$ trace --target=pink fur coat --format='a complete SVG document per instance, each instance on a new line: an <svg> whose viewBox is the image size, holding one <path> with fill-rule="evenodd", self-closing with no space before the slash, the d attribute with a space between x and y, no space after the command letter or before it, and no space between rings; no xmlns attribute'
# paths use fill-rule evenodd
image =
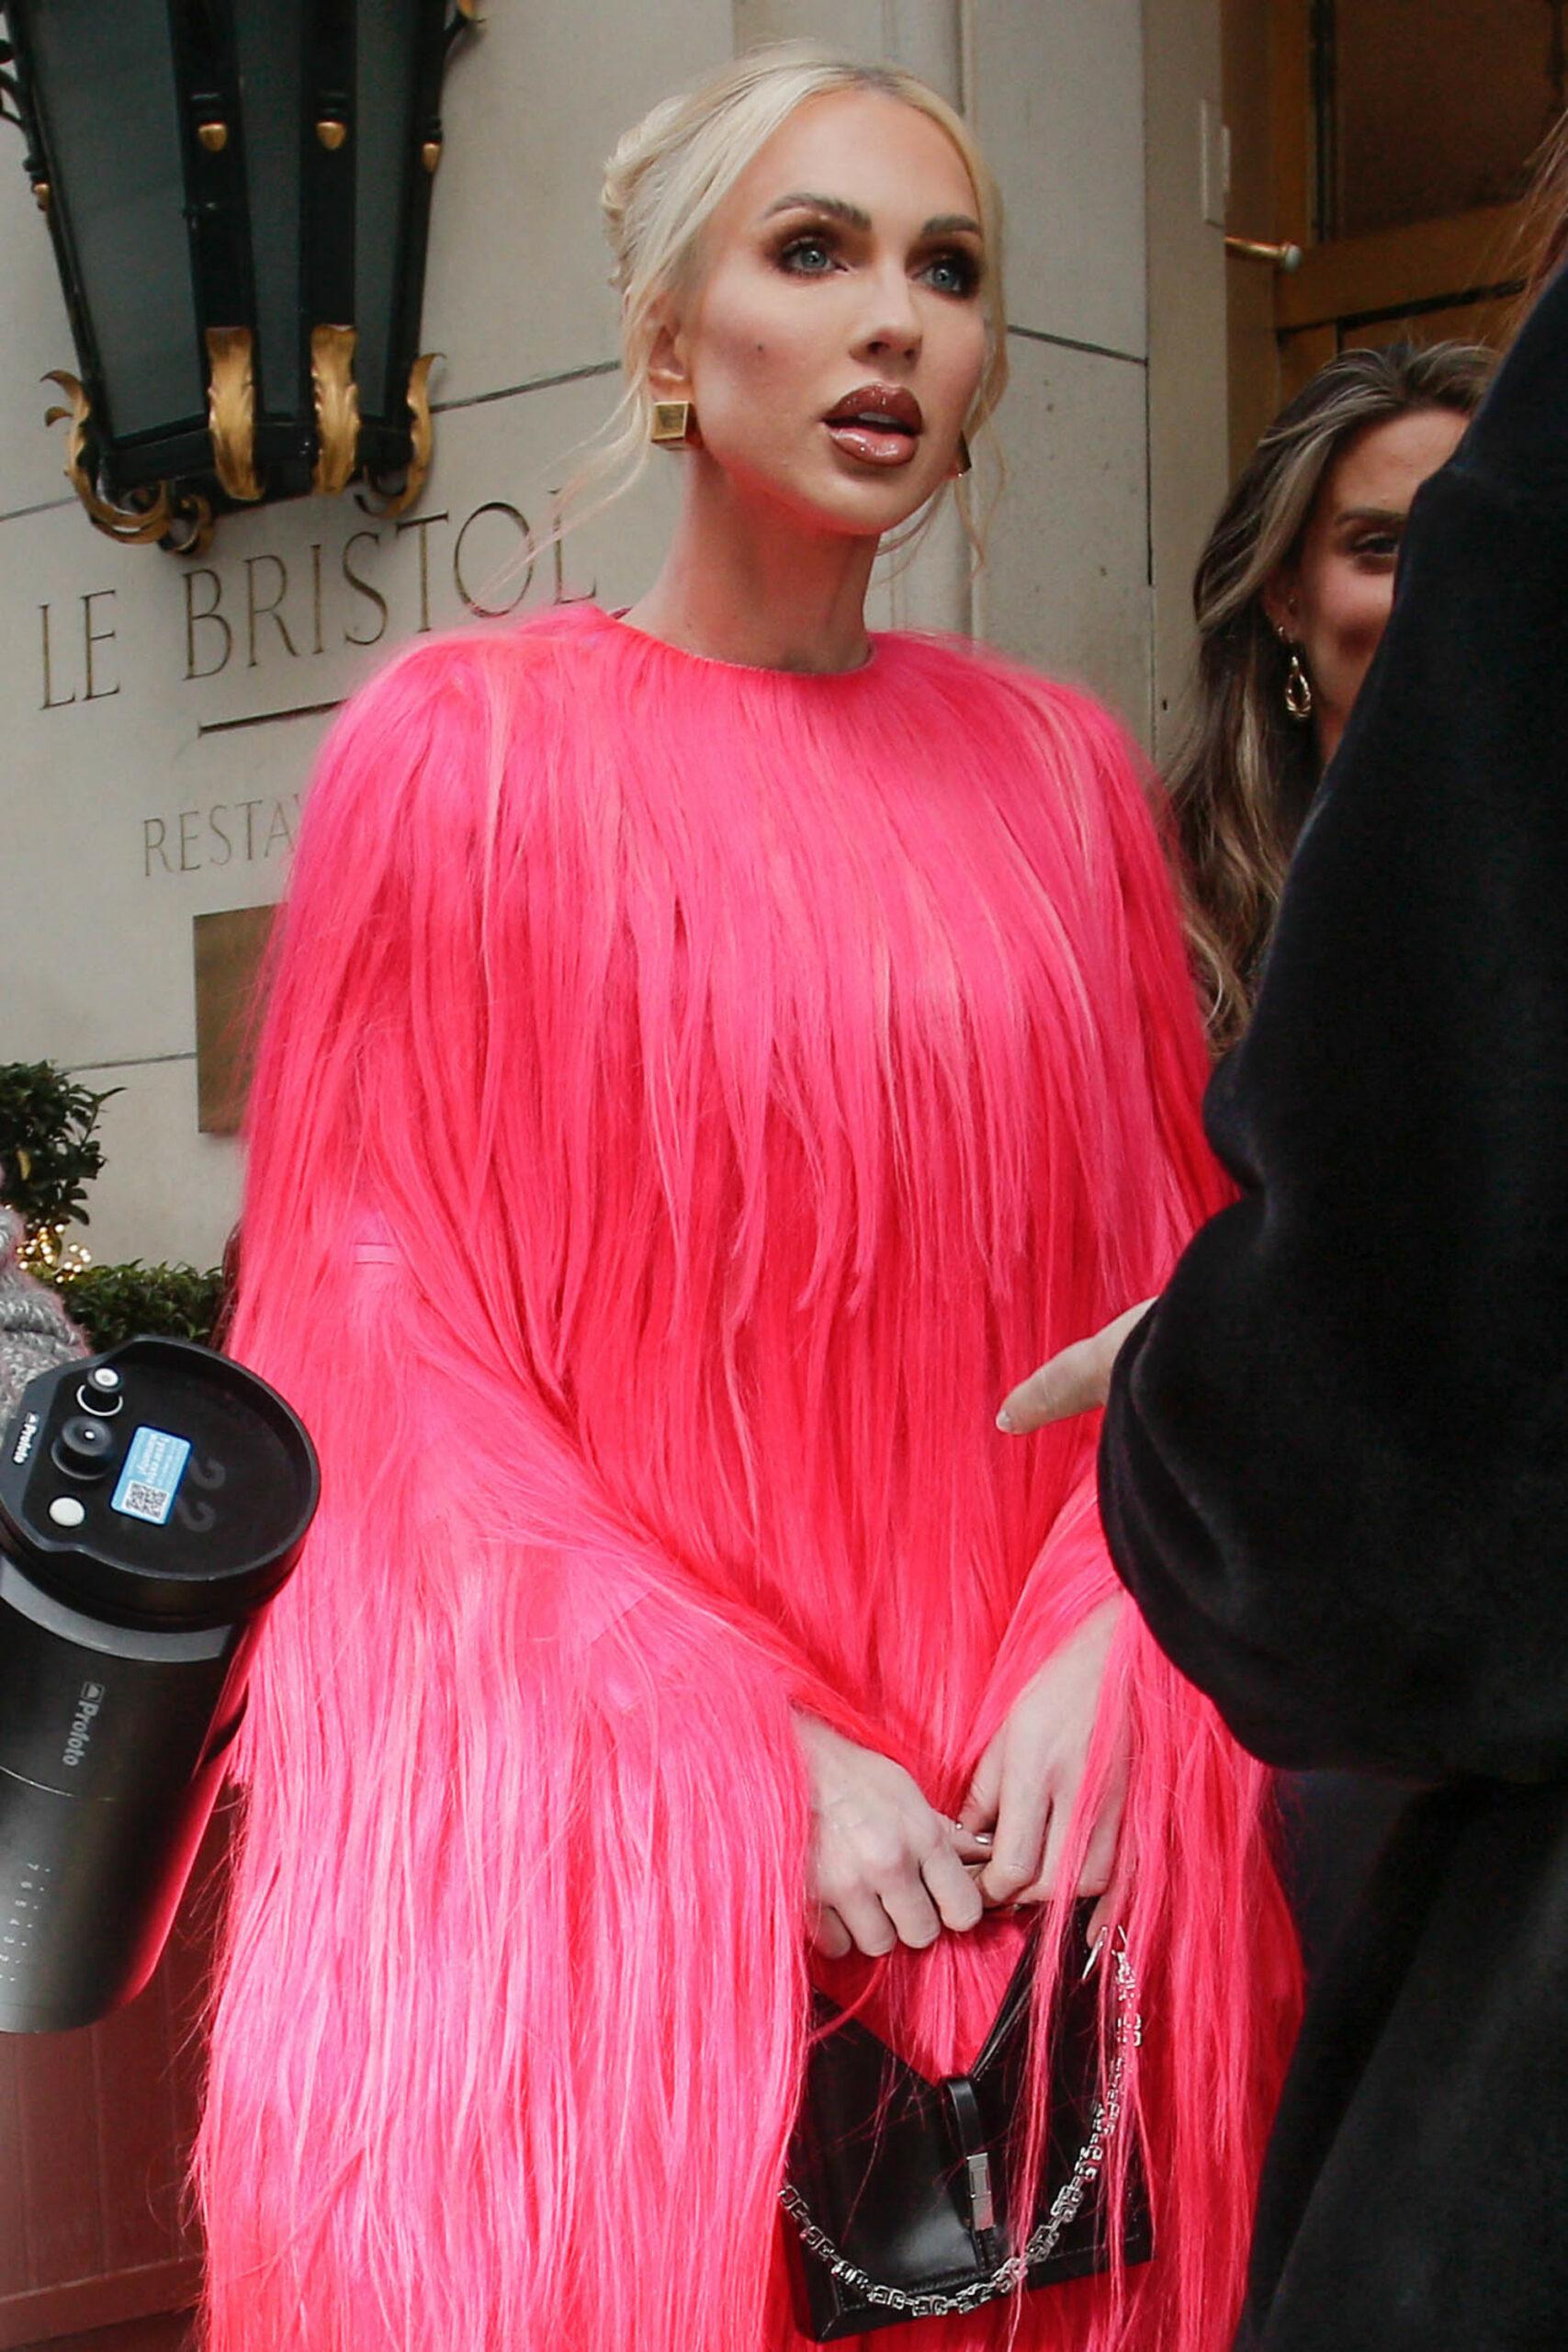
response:
<svg viewBox="0 0 1568 2352"><path fill-rule="evenodd" d="M1021 1684L1113 1584L1093 1502L1093 1425L1008 1441L991 1419L1004 1388L1053 1349L1156 1288L1218 1186L1197 1122L1204 1058L1160 849L1127 745L1096 706L979 651L895 635L853 675L793 676L703 662L584 606L408 651L341 716L310 796L254 1096L238 1352L291 1396L320 1442L326 1484L318 1528L264 1640L242 1767L248 1792L197 2169L209 2251L209 2352L759 2352L794 2343L778 2257L778 2192L805 2040L807 1792L790 1717L802 1704L904 1763L946 1811ZM1127 1610L1101 1709L1131 1724L1127 1928L1145 2014L1128 2129L1142 2133L1159 2245L1149 2266L902 2334L908 2352L985 2346L1223 2352L1235 2312L1256 2167L1290 2020L1293 1961L1262 1832L1265 1782ZM881 1970L877 2012L917 2060L949 2068L974 2052L1012 1964L1020 1929L1001 1921Z"/></svg>

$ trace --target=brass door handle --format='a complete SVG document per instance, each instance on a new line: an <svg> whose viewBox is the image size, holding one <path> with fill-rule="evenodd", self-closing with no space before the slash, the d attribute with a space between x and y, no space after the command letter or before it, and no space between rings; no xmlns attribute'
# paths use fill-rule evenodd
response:
<svg viewBox="0 0 1568 2352"><path fill-rule="evenodd" d="M1301 268L1303 257L1303 247L1293 243L1268 243L1225 234L1224 243L1226 253L1240 257L1267 263L1286 274L1292 274Z"/></svg>

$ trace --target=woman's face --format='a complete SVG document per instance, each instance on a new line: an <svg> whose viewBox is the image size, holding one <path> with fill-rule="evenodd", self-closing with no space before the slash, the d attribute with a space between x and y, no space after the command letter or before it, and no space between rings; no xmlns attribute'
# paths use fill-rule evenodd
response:
<svg viewBox="0 0 1568 2352"><path fill-rule="evenodd" d="M1468 420L1448 410L1424 409L1365 427L1342 450L1323 479L1295 562L1276 575L1264 594L1268 616L1287 641L1298 648L1312 684L1317 747L1324 762L1332 757L1385 628L1392 606L1395 561L1416 490L1453 455Z"/></svg>
<svg viewBox="0 0 1568 2352"><path fill-rule="evenodd" d="M883 93L844 91L807 101L764 145L717 209L704 237L701 278L653 355L655 396L693 401L701 440L694 462L720 469L731 492L816 531L859 537L880 535L911 515L953 470L959 434L980 381L987 337L979 289L986 265L975 192L963 159L937 123Z"/></svg>

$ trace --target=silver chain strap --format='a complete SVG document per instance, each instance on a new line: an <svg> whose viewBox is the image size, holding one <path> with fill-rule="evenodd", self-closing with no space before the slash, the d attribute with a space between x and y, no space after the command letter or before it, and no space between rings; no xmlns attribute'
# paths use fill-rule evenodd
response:
<svg viewBox="0 0 1568 2352"><path fill-rule="evenodd" d="M798 2230L805 2250L826 2264L833 2276L874 2307L896 2310L911 2317L966 2316L987 2303L1015 2292L1023 2284L1029 2269L1049 2258L1100 2174L1121 2117L1127 2048L1142 2043L1142 2018L1134 2007L1138 1987L1121 1928L1110 1947L1116 1975L1116 2049L1102 2094L1092 2110L1088 2134L1070 2173L1021 2252L1013 2255L987 2277L949 2294L907 2290L877 2281L848 2259L816 2222L800 2193L787 2181L780 2190L780 2202Z"/></svg>

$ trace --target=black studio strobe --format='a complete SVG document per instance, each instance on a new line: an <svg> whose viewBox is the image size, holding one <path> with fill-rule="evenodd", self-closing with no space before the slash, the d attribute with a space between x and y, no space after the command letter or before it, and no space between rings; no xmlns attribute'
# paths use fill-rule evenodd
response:
<svg viewBox="0 0 1568 2352"><path fill-rule="evenodd" d="M316 1506L319 1470L308 1436L291 1410L265 1383L211 1351L170 1340L141 1339L35 1378L0 1443L0 2032L48 2031L87 2024L134 1996L154 1969L222 1779L226 1755L243 1715L248 1667L265 1611L290 1571Z"/></svg>

